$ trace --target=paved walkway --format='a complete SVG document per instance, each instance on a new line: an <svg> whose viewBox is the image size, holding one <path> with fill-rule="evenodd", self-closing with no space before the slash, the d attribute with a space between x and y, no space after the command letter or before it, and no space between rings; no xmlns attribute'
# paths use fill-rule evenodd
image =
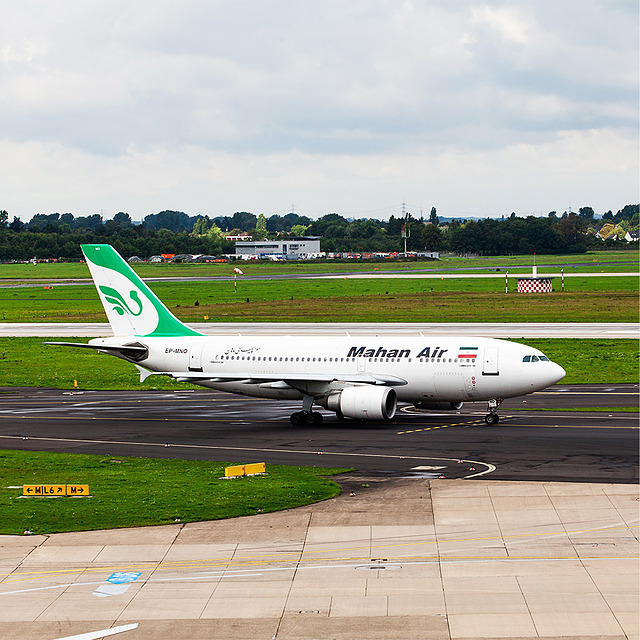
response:
<svg viewBox="0 0 640 640"><path fill-rule="evenodd" d="M419 639L530 638L638 639L638 486L620 485L407 479L367 480L349 478L341 498L286 512L215 522L46 536L0 536L0 639L49 640L121 626L121 640L208 639Z"/></svg>

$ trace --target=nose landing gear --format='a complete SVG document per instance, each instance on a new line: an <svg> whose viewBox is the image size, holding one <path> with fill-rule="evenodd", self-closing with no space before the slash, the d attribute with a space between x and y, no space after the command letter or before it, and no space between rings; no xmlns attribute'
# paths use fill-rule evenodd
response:
<svg viewBox="0 0 640 640"><path fill-rule="evenodd" d="M489 413L484 417L486 424L491 425L497 424L499 421L499 416L497 413L497 409L501 404L503 400L501 397L496 399L490 399L488 402L488 409Z"/></svg>

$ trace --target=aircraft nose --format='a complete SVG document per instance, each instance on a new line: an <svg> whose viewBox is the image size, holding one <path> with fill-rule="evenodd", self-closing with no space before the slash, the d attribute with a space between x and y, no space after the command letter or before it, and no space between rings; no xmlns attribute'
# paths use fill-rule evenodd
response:
<svg viewBox="0 0 640 640"><path fill-rule="evenodd" d="M548 375L549 379L548 384L552 385L557 383L565 377L566 373L563 367L553 362L548 362Z"/></svg>

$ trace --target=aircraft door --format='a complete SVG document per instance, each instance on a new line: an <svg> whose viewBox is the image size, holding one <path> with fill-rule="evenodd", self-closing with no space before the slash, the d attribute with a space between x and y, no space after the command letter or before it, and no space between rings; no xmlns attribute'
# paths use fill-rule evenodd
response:
<svg viewBox="0 0 640 640"><path fill-rule="evenodd" d="M202 354L204 346L204 342L194 342L191 346L189 358L189 371L196 372L203 372L202 363Z"/></svg>
<svg viewBox="0 0 640 640"><path fill-rule="evenodd" d="M357 372L360 373L364 373L366 369L366 358L362 357L360 357L356 359L357 365Z"/></svg>
<svg viewBox="0 0 640 640"><path fill-rule="evenodd" d="M482 375L499 375L498 364L498 348L490 347L484 348L484 355Z"/></svg>

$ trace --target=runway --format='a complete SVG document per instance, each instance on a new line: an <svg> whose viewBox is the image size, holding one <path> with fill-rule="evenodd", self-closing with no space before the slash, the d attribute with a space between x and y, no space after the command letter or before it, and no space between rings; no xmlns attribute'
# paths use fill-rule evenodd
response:
<svg viewBox="0 0 640 640"><path fill-rule="evenodd" d="M382 333L396 335L451 335L504 338L591 338L605 339L618 338L639 339L640 331L637 323L429 323L398 323L186 323L191 327L208 335L345 335L374 335ZM0 337L97 337L114 335L108 323L61 323L0 323Z"/></svg>
<svg viewBox="0 0 640 640"><path fill-rule="evenodd" d="M321 426L293 427L289 422L289 414L299 409L298 404L234 396L213 391L138 392L72 391L4 388L0 396L0 448L246 462L260 461L282 464L331 466L353 468L360 474L386 477L465 478L480 477L498 480L630 483L638 482L638 413L589 411L595 407L637 407L638 385L559 385L551 389L506 401L500 409L501 421L497 426L487 426L483 419L486 409L484 403L466 404L460 412L426 413L405 406L393 421L385 423L340 422L329 412ZM568 408L582 408L588 411L561 411Z"/></svg>

